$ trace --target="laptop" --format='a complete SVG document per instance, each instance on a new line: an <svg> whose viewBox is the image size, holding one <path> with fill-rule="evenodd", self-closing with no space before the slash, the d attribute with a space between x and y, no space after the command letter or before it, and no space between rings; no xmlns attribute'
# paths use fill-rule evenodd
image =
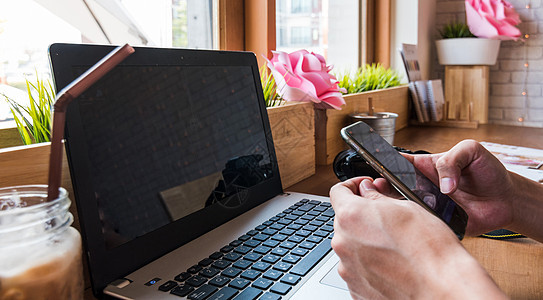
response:
<svg viewBox="0 0 543 300"><path fill-rule="evenodd" d="M66 116L65 144L79 217L85 252L94 294L99 297L106 295L126 299L309 299L350 298L347 287L337 274L338 258L331 248L334 212L327 197L285 192L282 188L255 55L248 52L237 52L138 47L134 53L70 104ZM60 90L112 50L112 46L72 44L52 44L49 51L56 90Z"/></svg>

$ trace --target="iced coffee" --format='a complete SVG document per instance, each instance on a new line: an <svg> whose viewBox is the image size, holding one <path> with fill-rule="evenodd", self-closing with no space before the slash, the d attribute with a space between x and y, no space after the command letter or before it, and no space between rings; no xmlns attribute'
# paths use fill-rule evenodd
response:
<svg viewBox="0 0 543 300"><path fill-rule="evenodd" d="M81 253L81 239L78 231L70 226L73 220L72 215L68 211L70 204L66 191L62 189L58 199L46 203L47 193L47 186L20 186L0 189L0 299L83 299L83 287Z"/></svg>

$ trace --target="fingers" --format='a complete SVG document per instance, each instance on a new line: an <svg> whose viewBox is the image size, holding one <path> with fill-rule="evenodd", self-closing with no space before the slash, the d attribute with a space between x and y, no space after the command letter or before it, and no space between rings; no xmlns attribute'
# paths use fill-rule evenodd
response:
<svg viewBox="0 0 543 300"><path fill-rule="evenodd" d="M456 145L438 159L436 163L436 168L439 175L439 184L441 192L445 194L450 194L455 192L458 187L458 182L459 182L462 170L478 157L482 147L479 143L473 140L464 140Z"/></svg>

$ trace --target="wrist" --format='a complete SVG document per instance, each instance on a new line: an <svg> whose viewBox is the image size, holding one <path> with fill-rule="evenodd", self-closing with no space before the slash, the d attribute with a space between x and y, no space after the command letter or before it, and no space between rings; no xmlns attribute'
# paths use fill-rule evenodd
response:
<svg viewBox="0 0 543 300"><path fill-rule="evenodd" d="M510 194L509 197L511 204L510 206L512 211L512 223L506 228L518 232L537 240L543 243L543 231L541 230L540 219L543 214L543 186L542 184L524 177L515 173L511 173L514 188Z"/></svg>
<svg viewBox="0 0 543 300"><path fill-rule="evenodd" d="M462 245L449 250L447 254L443 256L444 260L440 267L435 269L437 272L431 275L432 285L435 293L427 294L428 299L505 299L509 298L504 294L486 271L467 251Z"/></svg>

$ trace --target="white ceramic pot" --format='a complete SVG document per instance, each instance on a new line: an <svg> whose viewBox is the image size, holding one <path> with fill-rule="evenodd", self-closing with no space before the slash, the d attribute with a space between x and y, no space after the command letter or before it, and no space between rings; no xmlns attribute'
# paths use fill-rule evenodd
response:
<svg viewBox="0 0 543 300"><path fill-rule="evenodd" d="M454 38L450 39L436 40L436 45L439 63L442 65L493 65L496 63L500 47L500 40L476 38Z"/></svg>

